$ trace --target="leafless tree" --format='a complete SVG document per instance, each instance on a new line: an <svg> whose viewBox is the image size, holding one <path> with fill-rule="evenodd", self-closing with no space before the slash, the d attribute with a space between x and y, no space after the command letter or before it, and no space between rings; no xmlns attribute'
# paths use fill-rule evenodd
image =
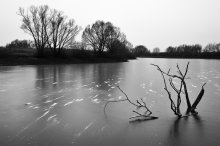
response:
<svg viewBox="0 0 220 146"><path fill-rule="evenodd" d="M49 25L49 21L48 17L49 7L45 5L43 6L38 6L40 7L33 6L32 5L26 13L23 8L19 8L18 16L19 15L23 17L22 22L21 29L22 29L33 37L35 46L37 50L37 52L39 56L43 55L45 47L46 47L47 43L48 40L47 35L45 30L47 30Z"/></svg>
<svg viewBox="0 0 220 146"><path fill-rule="evenodd" d="M159 53L160 51L161 50L157 47L153 49L153 53Z"/></svg>
<svg viewBox="0 0 220 146"><path fill-rule="evenodd" d="M136 57L140 57L145 56L149 54L150 54L150 50L146 47L142 45L139 45L135 47L132 52L133 52L133 53Z"/></svg>
<svg viewBox="0 0 220 146"><path fill-rule="evenodd" d="M67 21L67 17L63 15L63 13L54 9L55 10L51 10L51 13L49 21L50 23L48 31L48 45L49 47L55 55L60 55L61 51L66 48L70 48L74 42L75 40L75 36L79 33L80 29L80 27L76 25L74 19Z"/></svg>
<svg viewBox="0 0 220 146"><path fill-rule="evenodd" d="M114 42L119 41L124 44L126 45L130 45L128 41L126 40L126 36L122 33L121 33L119 28L115 27L112 23L108 22L100 21L96 21L92 26L88 25L83 32L82 38L84 43L88 46L92 47L92 50L93 48L95 54L100 54L105 50L111 50L113 47Z"/></svg>
<svg viewBox="0 0 220 146"><path fill-rule="evenodd" d="M210 43L204 47L203 52L220 52L220 44Z"/></svg>
<svg viewBox="0 0 220 146"><path fill-rule="evenodd" d="M67 21L67 17L61 12L54 9L51 9L46 5L43 6L32 6L25 12L24 8L19 8L19 10L18 15L22 16L22 25L21 27L24 31L32 36L34 40L35 48L37 49L38 55L42 56L44 52L45 48L50 48L53 52L55 54L60 53L61 49L68 48L74 40L75 36L79 33L80 27L76 25L73 19Z"/></svg>
<svg viewBox="0 0 220 146"><path fill-rule="evenodd" d="M194 114L197 113L195 110L197 106L202 98L204 94L204 87L206 83L205 82L202 86L202 88L195 101L194 101L192 105L189 98L189 96L186 83L186 79L190 79L186 77L186 76L188 72L189 65L189 61L184 72L181 71L178 64L177 65L177 71L178 75L170 73L170 69L169 68L168 72L164 72L158 65L152 64L153 66L157 67L157 70L160 71L161 74L163 78L164 86L165 86L164 88L168 95L169 99L171 103L171 108L175 115L182 117L182 115L180 110L181 100L182 102L181 96L184 95L185 95L185 97L187 105L187 115L190 113ZM177 96L177 102L176 105L172 97L171 93L168 88L168 84L167 83L165 75L166 76L169 78L169 84L172 89L176 92ZM180 80L180 87L178 88L174 85L173 80L175 78Z"/></svg>

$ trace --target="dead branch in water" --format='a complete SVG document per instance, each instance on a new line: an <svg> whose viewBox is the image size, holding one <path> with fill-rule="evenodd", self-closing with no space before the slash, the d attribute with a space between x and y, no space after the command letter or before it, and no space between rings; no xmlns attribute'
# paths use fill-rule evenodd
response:
<svg viewBox="0 0 220 146"><path fill-rule="evenodd" d="M116 87L124 94L126 98L125 99L117 100L107 101L104 107L104 110L106 110L106 108L109 103L122 102L127 101L131 104L136 107L137 110L142 109L140 108L145 109L144 113L139 113L141 112L135 111L133 109L133 113L134 113L137 115L129 118L129 119L140 118L147 118L152 119L150 118L155 119L159 117L157 117L151 116L152 112L147 106L146 102L141 98L138 100L136 100L136 103L130 100L126 93L118 86Z"/></svg>
<svg viewBox="0 0 220 146"><path fill-rule="evenodd" d="M168 90L166 80L164 75L166 75L170 77L170 79L169 79L171 87L173 86L173 88L178 94L179 92L174 85L172 81L172 78L181 78L178 76L174 75L170 75L170 68L166 74L163 70L162 72L161 68L157 65L153 64L150 64L157 67L157 71L158 70L160 71L163 78L165 88L164 86L164 90L167 92L169 100L170 100L171 104L171 109L174 113L174 114L178 116L182 116L181 113L178 112L181 111L177 108L180 106L176 106L171 96L171 92Z"/></svg>
<svg viewBox="0 0 220 146"><path fill-rule="evenodd" d="M168 72L164 72L158 65L152 64L150 64L158 68L156 69L161 73L164 83L164 88L168 95L169 99L171 103L171 109L174 113L176 115L180 117L182 116L181 111L180 113L181 97L181 93L185 95L185 97L187 105L187 114L192 113L196 113L195 109L201 100L204 94L204 87L206 83L204 83L200 92L198 96L192 106L191 104L188 93L186 82L185 80L190 78L186 78L186 76L188 72L189 66L189 62L188 62L186 67L184 73L180 70L178 63L177 66L177 71L178 75L174 74L171 74L169 68ZM165 75L170 78L169 79L170 87L176 92L177 96L177 103L175 104L171 96L171 92L168 90L166 81L165 76ZM173 79L176 78L180 80L180 85L179 89L177 89L173 82ZM182 91L183 89L184 91L184 92Z"/></svg>
<svg viewBox="0 0 220 146"><path fill-rule="evenodd" d="M196 113L196 111L195 110L197 106L201 100L204 94L204 87L206 84L205 82L202 86L202 88L196 99L192 105L192 106L189 110L188 108L188 112Z"/></svg>

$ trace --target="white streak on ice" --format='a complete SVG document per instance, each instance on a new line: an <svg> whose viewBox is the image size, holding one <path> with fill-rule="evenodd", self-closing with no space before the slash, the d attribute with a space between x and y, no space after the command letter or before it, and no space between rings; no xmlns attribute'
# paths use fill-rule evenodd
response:
<svg viewBox="0 0 220 146"><path fill-rule="evenodd" d="M76 135L78 137L80 137L88 128L92 126L94 122L90 122L83 130Z"/></svg>
<svg viewBox="0 0 220 146"><path fill-rule="evenodd" d="M73 103L74 101L73 99L72 101L65 103L64 106L66 106Z"/></svg>
<svg viewBox="0 0 220 146"><path fill-rule="evenodd" d="M79 102L85 100L81 98L82 99L77 99L74 101Z"/></svg>
<svg viewBox="0 0 220 146"><path fill-rule="evenodd" d="M53 118L57 116L55 115L51 116L46 120L49 121Z"/></svg>

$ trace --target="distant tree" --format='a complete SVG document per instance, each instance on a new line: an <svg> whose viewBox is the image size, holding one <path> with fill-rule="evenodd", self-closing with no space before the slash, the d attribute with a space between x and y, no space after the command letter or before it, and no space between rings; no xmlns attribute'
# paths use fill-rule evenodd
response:
<svg viewBox="0 0 220 146"><path fill-rule="evenodd" d="M191 54L200 53L202 48L201 45L197 44L195 45L181 45L177 47L177 52L182 53L186 53Z"/></svg>
<svg viewBox="0 0 220 146"><path fill-rule="evenodd" d="M81 42L76 42L72 43L70 48L73 49L84 50L85 49L85 45Z"/></svg>
<svg viewBox="0 0 220 146"><path fill-rule="evenodd" d="M31 41L25 40L19 40L17 39L15 40L10 43L6 45L6 48L13 48L17 49L26 48L31 48Z"/></svg>
<svg viewBox="0 0 220 146"><path fill-rule="evenodd" d="M178 45L180 46L176 47L176 51L179 53L187 52L187 48L186 45Z"/></svg>
<svg viewBox="0 0 220 146"><path fill-rule="evenodd" d="M131 51L133 47L133 45L128 41L127 40L125 35L119 31L118 32L118 37L116 38L117 37L113 38L110 38L108 43L107 46L107 51L112 55L124 57L128 55Z"/></svg>
<svg viewBox="0 0 220 146"><path fill-rule="evenodd" d="M92 26L88 25L83 32L82 38L84 43L88 46L91 46L93 48L95 55L98 52L100 55L103 52L106 47L107 43L107 39L110 35L110 33L114 31L113 25L109 22L106 23L102 21L96 21Z"/></svg>
<svg viewBox="0 0 220 146"><path fill-rule="evenodd" d="M176 48L171 46L169 46L166 50L167 53L175 53L176 52Z"/></svg>
<svg viewBox="0 0 220 146"><path fill-rule="evenodd" d="M220 44L211 43L207 45L206 45L204 49L203 48L203 52L220 52Z"/></svg>
<svg viewBox="0 0 220 146"><path fill-rule="evenodd" d="M67 17L63 15L63 13L54 9L51 9L46 5L42 6L32 6L25 12L24 8L19 8L19 10L18 15L19 15L23 18L21 27L24 31L32 36L34 40L34 44L36 49L39 56L43 56L45 48L50 48L53 52L55 54L59 54L62 49L69 47L78 33L80 29L77 25L76 26L73 19L72 19L67 22Z"/></svg>
<svg viewBox="0 0 220 146"><path fill-rule="evenodd" d="M202 46L199 44L197 44L193 46L193 48L192 52L195 53L201 53L202 49Z"/></svg>
<svg viewBox="0 0 220 146"><path fill-rule="evenodd" d="M138 57L145 56L148 54L150 54L150 50L148 50L145 46L141 45L139 45L134 48L133 54Z"/></svg>
<svg viewBox="0 0 220 146"><path fill-rule="evenodd" d="M116 42L118 43L118 40L121 44L122 43L127 46L132 45L126 40L126 36L122 33L121 33L119 28L115 27L112 23L108 22L100 21L96 21L92 26L88 25L83 32L82 38L84 43L93 49L95 54L99 54L100 55L102 54L104 50L111 52L115 52L112 50L117 48L115 48L116 44ZM118 44L116 45L120 45Z"/></svg>
<svg viewBox="0 0 220 146"><path fill-rule="evenodd" d="M220 43L218 43L217 46L217 52L220 52Z"/></svg>
<svg viewBox="0 0 220 146"><path fill-rule="evenodd" d="M202 46L198 44L194 45L188 45L182 44L184 45L180 45L177 47L171 47L171 46L166 49L166 52L170 53L174 53L189 54L193 54L200 53L202 49Z"/></svg>
<svg viewBox="0 0 220 146"><path fill-rule="evenodd" d="M157 47L153 49L153 53L159 53L160 51L161 50Z"/></svg>
<svg viewBox="0 0 220 146"><path fill-rule="evenodd" d="M111 43L111 49L108 50L108 52L111 53L109 54L114 56L126 58L130 52L130 48L124 43L120 41L117 39L112 42Z"/></svg>

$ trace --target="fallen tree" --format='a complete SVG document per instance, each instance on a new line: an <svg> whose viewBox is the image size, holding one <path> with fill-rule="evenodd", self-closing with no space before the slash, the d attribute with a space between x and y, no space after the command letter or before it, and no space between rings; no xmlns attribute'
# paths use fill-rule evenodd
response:
<svg viewBox="0 0 220 146"><path fill-rule="evenodd" d="M126 101L128 102L135 107L136 107L136 110L132 110L134 111L132 112L136 114L136 116L133 116L128 119L135 119L136 121L143 120L151 120L156 119L159 117L151 116L152 115L152 111L148 108L146 102L141 98L138 100L136 100L136 103L130 100L130 99L124 91L118 86L116 87L124 94L126 98L125 99L117 100L111 100L107 101L104 107L104 112L106 109L108 104L111 103L122 102ZM142 112L139 112L140 109L144 109L144 112L140 113Z"/></svg>
<svg viewBox="0 0 220 146"><path fill-rule="evenodd" d="M189 96L186 83L186 79L190 79L186 77L189 67L189 62L188 62L184 72L181 71L178 64L177 65L177 73L179 74L171 74L170 71L171 69L168 70L168 72L164 72L158 65L152 64L151 65L155 66L157 69L161 74L163 79L164 85L165 86L164 89L167 93L171 104L171 109L174 113L176 115L179 117L180 117L184 116L181 114L180 107L182 99L181 96L184 95L185 95L185 97L187 105L186 115L192 114L196 114L198 113L194 110L196 109L204 94L204 87L206 84L205 82L202 86L202 88L195 101L194 101L192 105L189 98ZM172 97L170 90L168 89L168 85L173 89L177 95L176 104L175 103ZM176 87L173 82L173 78L174 80L175 78L180 80L180 84L179 88ZM168 77L169 85L168 83L167 85L167 79L164 77L166 76Z"/></svg>

